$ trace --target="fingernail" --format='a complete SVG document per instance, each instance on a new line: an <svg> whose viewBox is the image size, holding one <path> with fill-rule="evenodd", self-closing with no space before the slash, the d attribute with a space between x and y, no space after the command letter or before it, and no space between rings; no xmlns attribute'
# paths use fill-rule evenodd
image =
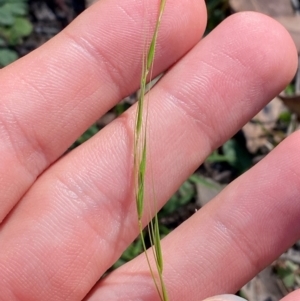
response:
<svg viewBox="0 0 300 301"><path fill-rule="evenodd" d="M243 298L239 297L235 295L223 294L225 295L221 295L210 297L202 301L247 301Z"/></svg>

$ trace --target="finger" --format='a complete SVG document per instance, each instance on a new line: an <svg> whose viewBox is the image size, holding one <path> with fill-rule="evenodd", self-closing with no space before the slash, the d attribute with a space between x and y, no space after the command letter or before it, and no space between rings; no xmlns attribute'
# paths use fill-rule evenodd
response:
<svg viewBox="0 0 300 301"><path fill-rule="evenodd" d="M202 301L246 301L246 300L242 298L235 295L217 295L219 296L214 296L206 299Z"/></svg>
<svg viewBox="0 0 300 301"><path fill-rule="evenodd" d="M280 145L274 152L250 171L233 183L212 202L175 231L163 241L163 246L166 270L165 276L169 290L171 300L182 300L184 296L189 300L198 300L210 295L226 292L235 292L257 273L281 254L300 237L300 230L298 224L300 215L299 190L299 158L298 154L300 137L299 131ZM104 280L89 300L110 300L112 292L118 291L119 296L130 295L138 292L146 293L139 297L146 300L155 300L155 287L150 295L151 276L146 273L148 268L144 258L140 258L134 262L120 269ZM127 275L137 275L135 286L133 279ZM146 281L147 276L150 282Z"/></svg>
<svg viewBox="0 0 300 301"><path fill-rule="evenodd" d="M296 301L300 300L300 291L299 289L291 293L282 299L281 301Z"/></svg>
<svg viewBox="0 0 300 301"><path fill-rule="evenodd" d="M202 301L246 301L246 300L235 295L217 295L219 296L214 296L206 299ZM280 300L283 301L298 301L300 297L300 290L298 290L291 293L282 299Z"/></svg>
<svg viewBox="0 0 300 301"><path fill-rule="evenodd" d="M300 162L299 158L300 130L286 140L266 158L245 174L228 186L215 199L164 239L162 245L164 252L164 261L166 285L169 290L170 300L179 301L185 299L192 301L197 301L209 296L224 293L234 293L249 281L260 271L273 261L300 238L299 220L300 216L299 190L300 184ZM112 298L116 300L122 300L122 296L137 294L144 300L157 300L157 293L151 281L151 275L147 273L149 269L144 257L140 257L119 269L103 280L94 291L88 301L103 300L111 300L112 293L117 291L120 298ZM134 276L128 277L128 275L139 275L132 281Z"/></svg>
<svg viewBox="0 0 300 301"><path fill-rule="evenodd" d="M138 232L132 182L132 145L134 108L106 128L97 136L65 157L45 173L34 186L4 225L0 237L2 252L0 256L0 265L5 266L8 258L13 258L13 264L6 268L3 276L6 282L0 286L3 297L9 298L14 290L29 300L35 294L37 300L66 300L67 297L73 300L81 300L84 295L121 253ZM152 92L149 120L151 129L150 138L152 149L154 184L158 198L158 206L162 205L191 171L195 169L211 150L234 133L244 123L285 86L294 74L297 57L290 38L282 28L269 18L250 13L233 16L202 42L170 71ZM278 44L278 39L287 46L272 52L268 50ZM270 28L274 28L266 38L265 31ZM119 297L124 300L124 286ZM22 245L22 251L12 246ZM39 281L32 281L32 275ZM264 80L271 85L263 85ZM276 75L280 71L281 77ZM42 265L42 269L35 268Z"/></svg>
<svg viewBox="0 0 300 301"><path fill-rule="evenodd" d="M65 151L84 130L121 99L137 89L142 62L143 47L146 33L154 26L155 18L158 8L158 1L150 1L146 7L145 1L123 0L125 1L110 0L99 2L85 12L65 30L44 46L10 66L0 71L1 92L0 105L0 134L1 138L0 189L2 194L0 210L0 222L42 171ZM181 1L180 3L170 0L167 5L158 40L156 61L153 75L158 74L175 62L197 42L204 30L206 16L202 1Z"/></svg>

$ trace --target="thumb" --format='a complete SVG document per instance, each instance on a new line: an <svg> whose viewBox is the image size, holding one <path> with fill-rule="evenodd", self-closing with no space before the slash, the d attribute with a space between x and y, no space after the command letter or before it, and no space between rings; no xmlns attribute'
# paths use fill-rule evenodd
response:
<svg viewBox="0 0 300 301"><path fill-rule="evenodd" d="M221 295L210 297L202 301L247 301L243 298L239 297L235 295L223 294L225 295Z"/></svg>

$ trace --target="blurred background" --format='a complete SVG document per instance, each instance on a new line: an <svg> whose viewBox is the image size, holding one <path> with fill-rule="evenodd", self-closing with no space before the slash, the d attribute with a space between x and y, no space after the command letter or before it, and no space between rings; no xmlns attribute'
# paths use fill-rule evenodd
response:
<svg viewBox="0 0 300 301"><path fill-rule="evenodd" d="M233 137L218 149L214 151L190 178L186 180L165 206L159 213L162 234L166 235L208 202L234 179L249 169L263 158L286 137L299 128L300 108L300 73L299 70L293 81L256 116L249 122ZM0 67L4 67L38 47L57 34L82 12L95 1L89 0L0 0ZM300 240L270 266L262 272L237 293L251 301L277 301L290 292L300 287ZM300 0L206 0L208 13L207 34L232 13L248 10L257 11L270 15L284 25L291 34L300 54ZM70 148L71 150L83 143L121 114L136 101L136 93L124 99L84 133L77 140ZM110 270L127 262L142 252L141 241L137 238Z"/></svg>

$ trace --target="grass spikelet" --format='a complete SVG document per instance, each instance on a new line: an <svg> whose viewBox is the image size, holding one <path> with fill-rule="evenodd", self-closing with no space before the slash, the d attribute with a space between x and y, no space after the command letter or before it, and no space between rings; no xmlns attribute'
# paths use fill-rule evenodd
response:
<svg viewBox="0 0 300 301"><path fill-rule="evenodd" d="M147 79L152 73L155 56L156 44L160 25L166 2L166 0L161 0L155 27L148 50L144 50L142 64L142 73L140 83L140 94L137 105L134 144L134 163L135 185L135 194L138 220L139 230L149 269L160 299L162 301L169 301L167 291L163 279L163 259L160 240L159 226L156 207L155 192L154 195L154 200L155 216L148 226L149 235L155 264L155 271L150 263L150 260L147 254L145 241L143 233L142 219L144 214L144 207L145 181L146 171L147 149L147 118L148 114L147 110L147 106L144 106L146 89ZM154 271L158 272L156 276Z"/></svg>

